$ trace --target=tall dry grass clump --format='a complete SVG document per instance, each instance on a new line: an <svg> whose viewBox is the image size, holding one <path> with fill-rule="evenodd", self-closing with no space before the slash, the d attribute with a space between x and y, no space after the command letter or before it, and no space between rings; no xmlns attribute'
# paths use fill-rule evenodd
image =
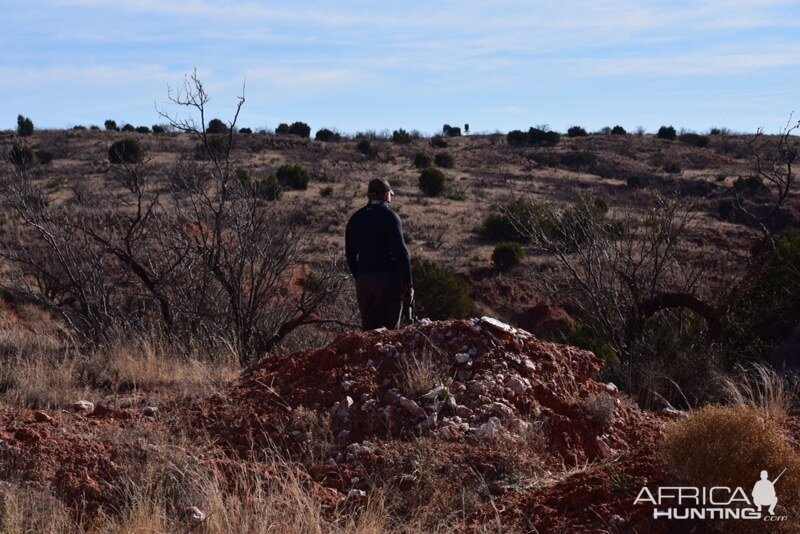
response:
<svg viewBox="0 0 800 534"><path fill-rule="evenodd" d="M794 376L779 373L766 364L755 363L749 366L738 366L738 373L734 376L726 376L721 379L723 390L726 396L732 403L744 405L753 407L780 424L788 417L796 412L800 387Z"/></svg>
<svg viewBox="0 0 800 534"><path fill-rule="evenodd" d="M78 399L94 400L110 392L167 388L182 393L213 393L237 378L240 371L238 355L227 345L211 346L187 345L170 340L159 334L137 335L120 334L104 345L83 349L75 346L67 340L40 333L35 335L17 330L2 330L0 334L0 405L12 407L38 409L56 409L68 407Z"/></svg>
<svg viewBox="0 0 800 534"><path fill-rule="evenodd" d="M54 409L66 407L79 398L83 398L89 395L88 388L81 380L81 365L76 351L62 346L63 342L50 335L42 334L35 336L16 330L5 330L0 333L0 404L16 407L39 409Z"/></svg>
<svg viewBox="0 0 800 534"><path fill-rule="evenodd" d="M0 487L0 532L8 534L26 534L30 533L45 534L61 534L67 532L78 532L82 530L74 524L69 510L59 499L49 492L41 488L33 489L15 483L5 482Z"/></svg>
<svg viewBox="0 0 800 534"><path fill-rule="evenodd" d="M797 508L800 489L800 454L793 448L780 426L757 408L750 405L708 406L692 412L688 418L674 423L665 430L660 448L662 456L670 470L682 480L696 486L707 487L719 486L742 487L748 494L759 477L762 470L767 470L772 480L785 469L787 469L776 485L779 502L777 515L793 515L786 512ZM793 528L800 528L795 514L790 518Z"/></svg>
<svg viewBox="0 0 800 534"><path fill-rule="evenodd" d="M447 380L446 369L437 357L433 350L425 350L419 354L401 359L398 364L397 384L403 394L413 397L417 397L427 393Z"/></svg>
<svg viewBox="0 0 800 534"><path fill-rule="evenodd" d="M206 346L180 344L155 332L147 335L121 333L112 342L93 351L86 362L88 378L95 384L118 391L143 389L152 390L161 387L184 389L197 388L214 391L222 384L229 383L237 378L240 370L238 354L228 345Z"/></svg>

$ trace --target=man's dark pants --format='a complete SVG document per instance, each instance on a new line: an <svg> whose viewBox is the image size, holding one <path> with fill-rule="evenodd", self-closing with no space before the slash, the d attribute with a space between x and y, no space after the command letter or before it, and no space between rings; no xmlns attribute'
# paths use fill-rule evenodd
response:
<svg viewBox="0 0 800 534"><path fill-rule="evenodd" d="M402 309L402 291L400 278L396 272L386 271L382 272L366 272L360 273L356 282L356 291L362 322L362 329L369 330L381 327L389 329L395 329L399 327Z"/></svg>

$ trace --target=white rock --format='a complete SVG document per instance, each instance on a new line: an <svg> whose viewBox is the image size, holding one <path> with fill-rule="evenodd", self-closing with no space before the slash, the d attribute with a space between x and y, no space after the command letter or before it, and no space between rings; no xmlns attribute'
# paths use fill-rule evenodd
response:
<svg viewBox="0 0 800 534"><path fill-rule="evenodd" d="M437 399L442 396L447 392L447 388L443 385L439 385L429 391L429 392L422 396L422 400L423 399L430 401Z"/></svg>
<svg viewBox="0 0 800 534"><path fill-rule="evenodd" d="M421 430L427 430L435 426L437 422L437 414L432 414L426 418L423 422L419 423L418 428Z"/></svg>
<svg viewBox="0 0 800 534"><path fill-rule="evenodd" d="M84 400L80 400L73 403L72 407L75 412L84 414L85 415L89 415L94 412L95 406L92 402Z"/></svg>
<svg viewBox="0 0 800 534"><path fill-rule="evenodd" d="M526 392L530 387L530 383L526 380L520 377L512 376L506 380L504 385L511 390L517 395L520 395Z"/></svg>
<svg viewBox="0 0 800 534"><path fill-rule="evenodd" d="M184 517L187 523L193 528L201 524L207 517L206 513L201 510L195 506L189 506L184 511Z"/></svg>
<svg viewBox="0 0 800 534"><path fill-rule="evenodd" d="M495 417L490 417L488 421L476 429L479 437L490 438L495 437L502 433L502 427L501 423L499 419Z"/></svg>
<svg viewBox="0 0 800 534"><path fill-rule="evenodd" d="M344 389L343 390L347 392L348 391L352 388L352 382L347 381L343 381L340 386Z"/></svg>
<svg viewBox="0 0 800 534"><path fill-rule="evenodd" d="M493 402L490 408L492 412L508 420L514 419L514 413L512 408L505 404L500 402Z"/></svg>
<svg viewBox="0 0 800 534"><path fill-rule="evenodd" d="M609 382L609 383L604 384L605 388L608 392L613 394L618 392L618 390L617 386L613 383Z"/></svg>
<svg viewBox="0 0 800 534"><path fill-rule="evenodd" d="M366 492L362 490L355 489L351 489L348 493L347 498L349 500L353 500L362 499L366 498Z"/></svg>
<svg viewBox="0 0 800 534"><path fill-rule="evenodd" d="M154 417L156 416L158 412L158 408L154 406L148 406L143 409L143 415L147 416L148 417Z"/></svg>
<svg viewBox="0 0 800 534"><path fill-rule="evenodd" d="M369 399L362 404L361 410L366 412L372 410L377 404L377 400L373 399Z"/></svg>
<svg viewBox="0 0 800 534"><path fill-rule="evenodd" d="M460 364L464 364L468 362L470 358L470 355L465 353L458 353L456 354L455 355L455 360Z"/></svg>

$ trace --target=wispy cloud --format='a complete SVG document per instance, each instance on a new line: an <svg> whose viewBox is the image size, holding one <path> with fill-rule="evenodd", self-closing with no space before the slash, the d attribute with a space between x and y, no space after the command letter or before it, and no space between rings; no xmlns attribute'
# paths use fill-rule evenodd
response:
<svg viewBox="0 0 800 534"><path fill-rule="evenodd" d="M558 113L570 115L564 122L597 116L588 106L603 102L609 113L643 113L622 104L640 100L645 111L648 92L632 93L658 79L658 86L673 91L676 109L694 104L678 94L683 86L697 87L715 95L730 95L732 86L754 93L766 91L762 79L767 76L784 86L796 87L800 81L800 2L785 0L605 0L539 1L533 6L517 0L404 1L378 4L364 0L341 2L314 0L306 2L239 0L129 0L117 3L100 0L45 0L38 2L4 2L5 31L0 36L0 75L17 81L0 88L0 116L16 113L19 105L34 106L60 98L59 87L72 87L71 110L89 109L99 94L113 92L137 103L163 97L166 85L179 83L184 73L199 67L208 88L225 95L236 95L246 76L249 90L248 107L256 117L313 114L329 126L382 127L414 119L413 127L434 129L440 120L468 110L477 129L492 129L529 120L559 125ZM775 106L790 106L791 94L764 100ZM54 121L75 111L53 108ZM631 91L618 106L621 88ZM704 120L693 110L686 120ZM483 127L475 120L498 121ZM670 95L661 93L660 104Z"/></svg>

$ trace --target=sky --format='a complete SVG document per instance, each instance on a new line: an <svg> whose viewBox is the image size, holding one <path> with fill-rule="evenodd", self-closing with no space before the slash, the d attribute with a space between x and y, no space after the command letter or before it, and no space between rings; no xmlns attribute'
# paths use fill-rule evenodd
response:
<svg viewBox="0 0 800 534"><path fill-rule="evenodd" d="M544 125L562 132L575 124L592 131L615 125L654 132L663 124L700 132L716 126L742 132L778 131L800 107L800 1L770 0L632 1L628 0L494 1L341 1L275 2L239 0L0 0L0 129L13 129L18 114L29 116L37 127L67 128L77 124L102 126L106 118L139 126L163 123L156 110L176 113L167 92L181 86L186 75L196 71L210 96L208 116L230 121L243 88L246 100L237 125L260 129L298 121L343 132L405 128L435 134L445 123L461 126L468 122L471 132L501 132Z"/></svg>

